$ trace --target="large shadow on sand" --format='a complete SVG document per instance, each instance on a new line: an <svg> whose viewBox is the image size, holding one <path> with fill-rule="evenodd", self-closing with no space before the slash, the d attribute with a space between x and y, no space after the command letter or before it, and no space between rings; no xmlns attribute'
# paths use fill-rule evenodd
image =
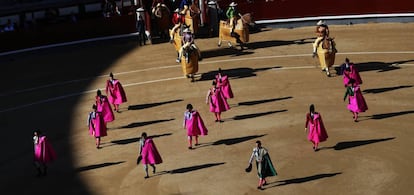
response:
<svg viewBox="0 0 414 195"><path fill-rule="evenodd" d="M414 110L407 110L409 111L404 111L388 113L376 114L369 116L360 116L362 117L358 120L360 121L373 119L376 120L380 120L388 118L395 117L408 114L413 114L414 112Z"/></svg>
<svg viewBox="0 0 414 195"><path fill-rule="evenodd" d="M136 122L128 124L129 125L122 126L118 128L115 129L131 128L141 127L143 126L159 123L171 121L176 119L161 119L159 120L146 121L140 122Z"/></svg>
<svg viewBox="0 0 414 195"><path fill-rule="evenodd" d="M0 113L0 125L5 137L22 138L18 143L15 139L5 139L0 144L2 148L13 146L13 150L4 150L0 158L0 169L2 177L0 190L6 194L62 194L78 194L87 195L92 194L85 182L77 173L98 168L103 169L109 166L113 166L124 162L103 162L83 167L74 167L75 161L72 146L73 137L72 124L77 122L73 113L84 95L94 100L95 93L74 95L69 98L56 99L56 97L63 97L69 93L76 93L89 90L90 83L96 80L97 76L108 74L112 65L121 58L137 47L136 40L132 38L122 38L120 39L86 43L27 52L0 57L2 64L7 67L2 72L8 82L7 87L1 90L10 96L1 96L2 100L7 99L7 104L1 108L19 108ZM47 135L57 154L57 160L49 165L48 176L40 178L35 177L36 171L32 163L33 144L31 141L32 133L34 129L39 129ZM19 90L60 83L64 83L70 81L74 81L61 86L56 86L51 89L41 88L32 91L14 92ZM18 106L32 103L39 102L41 103L20 108ZM23 123L21 116L26 116ZM81 117L83 125L85 119ZM104 88L105 83L101 83Z"/></svg>
<svg viewBox="0 0 414 195"><path fill-rule="evenodd" d="M132 105L128 106L128 110L137 110L149 108L163 105L173 103L179 102L184 100L182 99L176 99L178 100L173 100L161 102L151 103L144 104Z"/></svg>
<svg viewBox="0 0 414 195"><path fill-rule="evenodd" d="M252 42L244 44L244 48L246 48L249 50L242 50L236 49L240 47L239 46L235 46L231 48L227 46L227 42L223 40L222 46L216 49L207 50L201 51L201 54L204 59L207 58L217 57L222 56L227 56L236 57L245 55L249 55L255 53L251 50L266 48L275 47L294 44L299 45L311 43L313 43L313 42L312 38L303 38L305 39L291 40L286 41L282 40L276 40L262 41Z"/></svg>
<svg viewBox="0 0 414 195"><path fill-rule="evenodd" d="M105 167L110 166L117 165L125 162L127 161L119 161L117 162L109 162L97 164L90 165L82 167L76 168L75 170L76 172L80 172L96 169Z"/></svg>
<svg viewBox="0 0 414 195"><path fill-rule="evenodd" d="M199 147L213 146L220 145L228 145L226 146L237 144L248 141L254 139L260 138L261 137L266 136L266 134L263 134L259 135L253 135L240 137L224 139L218 140L214 142L204 143L202 143Z"/></svg>
<svg viewBox="0 0 414 195"><path fill-rule="evenodd" d="M289 111L285 109L283 110L270 111L257 113L241 115L237 115L230 119L226 119L223 121L237 120L241 120L254 118L268 115L278 113Z"/></svg>
<svg viewBox="0 0 414 195"><path fill-rule="evenodd" d="M246 68L248 67L229 69L222 69L223 73L224 73L231 79L238 79L250 77L255 77L257 72L265 71L267 70L281 68L280 66L276 66L274 67L254 68ZM200 77L197 81L209 81L215 79L215 75L219 74L218 73L218 70L214 71L210 71L205 73L202 73Z"/></svg>
<svg viewBox="0 0 414 195"><path fill-rule="evenodd" d="M175 169L168 171L168 173L173 174L180 174L195 171L202 169L208 168L225 164L225 162L221 162L219 163L210 163L199 165L192 166L186 167Z"/></svg>
<svg viewBox="0 0 414 195"><path fill-rule="evenodd" d="M139 141L141 137L136 137L132 138L128 138L119 140L115 140L109 141L113 144L112 145L116 144L117 145L125 145L133 143L139 142ZM153 139L156 138L167 136L169 136L173 134L171 133L167 133L163 134L149 135L148 137Z"/></svg>
<svg viewBox="0 0 414 195"><path fill-rule="evenodd" d="M343 150L352 148L366 145L376 143L387 141L395 139L395 137L391 137L389 138L374 139L366 140L361 140L349 141L339 142L334 146L330 147L326 147L320 149L326 149Z"/></svg>
<svg viewBox="0 0 414 195"><path fill-rule="evenodd" d="M203 59L216 57L225 56L236 57L253 54L255 52L248 51L244 51L226 47L222 46L222 47L216 49L208 50L201 51L201 55L203 58Z"/></svg>
<svg viewBox="0 0 414 195"><path fill-rule="evenodd" d="M287 96L289 97L273 98L269 99L257 100L241 102L238 103L238 106L250 106L266 103L277 101L286 100L286 99L290 99L293 97L291 96Z"/></svg>
<svg viewBox="0 0 414 195"><path fill-rule="evenodd" d="M414 60L402 60L404 61L386 62L379 62L377 61L371 62L357 63L355 64L359 72L370 71L384 72L401 69L402 68L398 65L401 64L412 62L414 62ZM339 73L341 68L339 67L335 67L336 72Z"/></svg>
<svg viewBox="0 0 414 195"><path fill-rule="evenodd" d="M247 47L250 49L258 49L274 47L280 46L291 45L299 45L312 43L314 42L313 38L303 38L305 39L290 40L286 41L282 40L275 40L263 41L253 42L247 43Z"/></svg>
<svg viewBox="0 0 414 195"><path fill-rule="evenodd" d="M288 185L293 184L299 184L308 182L312 181L326 178L333 177L337 175L342 174L342 172L338 172L334 173L329 173L317 174L315 175L298 178L289 179L285 180L282 180L270 183L268 188L269 188Z"/></svg>
<svg viewBox="0 0 414 195"><path fill-rule="evenodd" d="M158 173L155 175L153 176L158 176L166 174L181 174L195 171L212 167L219 166L225 164L225 162L221 162L219 163L209 163L198 165L191 166L187 167L179 168L167 171L163 171Z"/></svg>
<svg viewBox="0 0 414 195"><path fill-rule="evenodd" d="M374 94L386 92L400 89L409 88L414 87L411 85L401 85L399 86L391 87L375 88L371 89L367 89L363 90L363 93L367 94L368 93L372 93Z"/></svg>

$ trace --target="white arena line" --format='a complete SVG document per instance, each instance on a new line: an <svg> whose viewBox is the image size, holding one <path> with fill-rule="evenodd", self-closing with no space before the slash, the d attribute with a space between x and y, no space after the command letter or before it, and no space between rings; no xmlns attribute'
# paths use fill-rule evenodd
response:
<svg viewBox="0 0 414 195"><path fill-rule="evenodd" d="M85 94L94 93L96 93L96 89L92 89L94 90L91 90L75 93L65 95L47 99L31 103L27 104L20 105L15 107L5 109L0 111L0 113L9 112L7 111L12 111L28 107L36 105L50 102L68 98ZM184 79L184 77L182 76L180 77L176 77L163 79L147 81L143 82L135 83L123 84L124 88L125 87L140 85L152 83L167 81L173 80ZM99 89L102 90L106 90L103 88Z"/></svg>
<svg viewBox="0 0 414 195"><path fill-rule="evenodd" d="M200 64L210 64L228 62L236 61L255 60L275 58L280 58L301 57L310 56L313 54L297 54L293 55L281 55L265 56L246 58L242 58L222 60L208 61L200 62ZM107 77L107 75L102 75L94 77L73 80L55 83L40 86L36 87L19 90L12 92L0 94L0 97L18 93L27 92L45 88L58 86L73 83L104 77ZM414 54L414 51L387 51L383 52L355 52L337 53L337 55L362 55L385 54ZM151 68L121 72L115 73L118 75L129 74L138 72L142 72L156 70L181 67L179 65L170 65L166 66L156 67Z"/></svg>
<svg viewBox="0 0 414 195"><path fill-rule="evenodd" d="M19 90L13 91L15 92L4 93L0 94L0 97L14 94L19 93L33 91L46 88L58 86L67 84L79 82L96 79L97 78L108 77L108 75L101 75L99 76L86 78L80 79L72 80L44 85L39 86L25 89ZM173 65L169 66L166 66L150 68L146 69L136 70L124 72L115 73L118 75L134 73L138 72L142 72L147 71L164 69L171 68L179 67L181 65Z"/></svg>
<svg viewBox="0 0 414 195"><path fill-rule="evenodd" d="M63 99L80 95L91 93L95 93L96 89L75 93L70 94L47 99L40 101L5 109L0 111L2 113L16 110L40 104ZM311 56L311 54L296 54L292 55L283 55L263 56L246 58L242 58L202 62L199 64L206 64L226 62L251 60L255 60L275 58L281 58L300 57ZM362 55L385 54L414 54L414 51L388 51L384 52L357 52L337 53L337 55ZM92 78L80 79L63 82L46 85L41 86L28 89L20 90L20 92L34 91L34 90L53 86L57 86L75 82L83 81L96 78L106 77L108 75L102 75ZM128 74L140 72L163 69L180 67L182 65L168 65L170 66L165 66L149 68L145 69L122 72L116 73L117 75ZM146 84L173 80L184 79L184 77L174 77L170 78L147 81L135 83L124 84L122 85L126 87ZM288 67L274 68L269 70L278 70L301 69L307 69L314 68L314 65L310 65L306 66ZM398 65L407 65L412 66L413 64L395 64ZM0 96L5 96L2 93Z"/></svg>

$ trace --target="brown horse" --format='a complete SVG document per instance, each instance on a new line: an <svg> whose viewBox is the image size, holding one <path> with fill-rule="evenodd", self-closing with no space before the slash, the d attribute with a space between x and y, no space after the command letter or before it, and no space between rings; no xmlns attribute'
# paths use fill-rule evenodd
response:
<svg viewBox="0 0 414 195"><path fill-rule="evenodd" d="M243 49L243 45L248 42L249 42L249 25L253 24L251 14L247 13L248 14L244 14L241 18L237 20L236 25L234 29L234 32L232 34L232 29L228 21L220 21L219 28L219 40L218 45L220 48L222 41L227 41L229 46L232 47L235 45L240 44L241 48L242 49Z"/></svg>
<svg viewBox="0 0 414 195"><path fill-rule="evenodd" d="M334 41L334 38L328 37L326 38L324 38L322 42L322 47L323 49L327 49L330 53L334 51L336 52L336 48L335 47L336 45Z"/></svg>
<svg viewBox="0 0 414 195"><path fill-rule="evenodd" d="M152 12L155 19L156 28L157 30L155 33L159 34L161 38L168 38L169 36L168 31L171 23L170 18L170 11L166 5L162 4L158 4L157 6L153 8Z"/></svg>
<svg viewBox="0 0 414 195"><path fill-rule="evenodd" d="M192 83L193 81L194 83L194 76L198 71L198 65L199 57L197 51L193 51L187 52L189 51L183 51L183 55L181 59L181 64L183 73L186 78L190 78ZM182 38L180 34L181 29L177 29L177 30L174 34L174 39L173 44L175 49L177 53L177 58L179 55L179 51L182 46Z"/></svg>
<svg viewBox="0 0 414 195"><path fill-rule="evenodd" d="M319 43L319 44L317 48L317 53L319 60L320 65L322 70L326 71L327 76L330 76L329 68L334 64L335 60L335 56L337 52L336 45L334 38L326 37Z"/></svg>
<svg viewBox="0 0 414 195"><path fill-rule="evenodd" d="M189 47L189 51L183 51L183 55L181 60L181 64L183 73L185 76L186 77L191 79L191 82L195 82L194 77L195 75L198 71L199 66L198 65L199 58L196 50Z"/></svg>
<svg viewBox="0 0 414 195"><path fill-rule="evenodd" d="M188 26L193 34L196 34L198 31L200 21L200 15L201 11L196 3L194 3L189 7L189 11L185 14L185 25Z"/></svg>

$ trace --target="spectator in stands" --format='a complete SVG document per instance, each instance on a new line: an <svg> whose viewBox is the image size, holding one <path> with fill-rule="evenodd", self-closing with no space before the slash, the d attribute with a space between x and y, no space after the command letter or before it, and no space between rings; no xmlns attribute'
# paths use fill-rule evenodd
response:
<svg viewBox="0 0 414 195"><path fill-rule="evenodd" d="M104 17L110 17L115 15L115 13L119 15L120 15L120 13L117 7L115 0L104 0L102 4L102 9Z"/></svg>
<svg viewBox="0 0 414 195"><path fill-rule="evenodd" d="M12 20L8 19L7 23L4 28L4 30L3 28L4 32L10 32L15 31L15 26L14 28L15 25L10 21Z"/></svg>
<svg viewBox="0 0 414 195"><path fill-rule="evenodd" d="M143 43L144 46L147 38L145 31L146 27L145 26L145 21L143 19L142 15L139 15L139 17L137 21L136 26L138 34L138 39L140 47Z"/></svg>
<svg viewBox="0 0 414 195"><path fill-rule="evenodd" d="M78 19L77 21L77 17L75 13L73 12L71 12L70 18L70 22L73 23L77 23Z"/></svg>

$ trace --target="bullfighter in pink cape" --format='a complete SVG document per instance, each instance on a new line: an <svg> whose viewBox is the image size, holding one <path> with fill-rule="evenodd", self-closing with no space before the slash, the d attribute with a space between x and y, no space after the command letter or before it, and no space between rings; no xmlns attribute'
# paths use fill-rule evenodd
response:
<svg viewBox="0 0 414 195"><path fill-rule="evenodd" d="M368 109L368 107L360 89L360 87L355 84L355 80L351 79L349 82L343 99L344 99L345 102L347 96L349 96L349 100L347 108L353 113L353 116L354 122L358 122L358 113L367 111Z"/></svg>
<svg viewBox="0 0 414 195"><path fill-rule="evenodd" d="M215 122L223 122L223 120L221 120L221 113L226 111L230 109L230 107L220 88L216 86L218 85L217 84L215 80L214 81L213 79L212 86L209 90L206 97L206 103L209 104L210 108L210 112L213 112L215 116L216 119Z"/></svg>
<svg viewBox="0 0 414 195"><path fill-rule="evenodd" d="M56 159L56 154L54 150L48 140L46 136L42 134L39 130L35 130L37 131L34 131L33 141L34 145L34 164L38 172L37 176L43 176L47 175L47 164L51 162Z"/></svg>
<svg viewBox="0 0 414 195"><path fill-rule="evenodd" d="M345 61L345 63L341 65L341 72L343 75L343 82L345 87L347 87L350 80L350 79L354 79L355 81L355 85L360 86L358 85L362 84L362 80L360 76L359 72L354 64L355 63L350 62L348 58L346 58Z"/></svg>
<svg viewBox="0 0 414 195"><path fill-rule="evenodd" d="M223 96L227 99L233 98L234 97L229 80L227 75L225 75L222 71L220 67L218 70L218 73L215 78L216 80L217 85L221 90L223 94Z"/></svg>
<svg viewBox="0 0 414 195"><path fill-rule="evenodd" d="M105 123L110 122L112 122L115 118L110 104L107 97L104 94L103 96L101 92L98 88L97 92L96 101L97 111L102 113Z"/></svg>
<svg viewBox="0 0 414 195"><path fill-rule="evenodd" d="M305 132L307 132L309 126L309 132L307 137L309 141L313 142L313 149L315 152L319 150L318 147L319 143L327 140L328 136L328 135L325 128L323 123L321 114L317 112L315 112L315 108L313 104L311 104L310 107L310 112L306 114Z"/></svg>
<svg viewBox="0 0 414 195"><path fill-rule="evenodd" d="M108 99L110 103L114 105L114 109L116 112L120 112L119 109L119 105L123 103L127 102L126 94L121 84L118 79L114 79L114 74L113 76L112 71L109 76L110 77L108 81L107 79L106 86L106 94L108 95Z"/></svg>
<svg viewBox="0 0 414 195"><path fill-rule="evenodd" d="M107 136L107 129L106 124L104 121L102 113L97 111L97 106L94 104L92 107L93 111L89 113L87 121L87 124L89 128L89 134L95 137L95 142L97 150L98 149L100 149L100 145L101 137Z"/></svg>
<svg viewBox="0 0 414 195"><path fill-rule="evenodd" d="M199 113L195 110L193 110L193 106L189 103L186 107L187 111L185 111L184 116L183 127L187 129L187 133L188 139L189 144L188 149L192 149L192 138L194 135L195 139L195 146L199 146L198 137L199 135L204 136L208 134L208 130L205 126L203 121Z"/></svg>
<svg viewBox="0 0 414 195"><path fill-rule="evenodd" d="M141 136L140 143L140 149L137 164L141 159L144 166L144 169L146 174L145 179L149 178L148 171L148 163L153 169L153 175L156 171L155 163L156 164L160 164L163 162L161 157L152 139L148 137L146 133L144 131Z"/></svg>

